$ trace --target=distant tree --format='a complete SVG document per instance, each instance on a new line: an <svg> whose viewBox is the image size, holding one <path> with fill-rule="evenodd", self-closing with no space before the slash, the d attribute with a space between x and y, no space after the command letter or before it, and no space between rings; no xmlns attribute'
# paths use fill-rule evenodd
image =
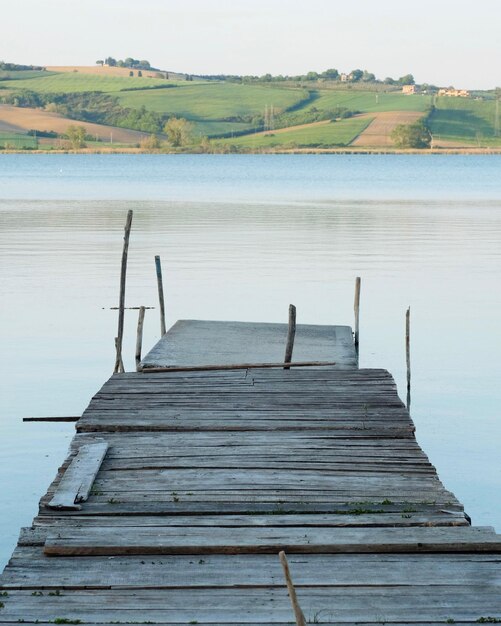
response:
<svg viewBox="0 0 501 626"><path fill-rule="evenodd" d="M203 136L200 141L199 146L199 151L202 153L209 153L213 150L211 142L206 136Z"/></svg>
<svg viewBox="0 0 501 626"><path fill-rule="evenodd" d="M183 118L170 117L164 127L164 131L167 135L172 146L177 147L181 147L186 145L192 141L193 125Z"/></svg>
<svg viewBox="0 0 501 626"><path fill-rule="evenodd" d="M394 79L390 77L386 77L384 80L384 83L388 85L395 85L396 83L396 81Z"/></svg>
<svg viewBox="0 0 501 626"><path fill-rule="evenodd" d="M86 133L86 129L82 126L72 125L67 128L66 133L73 149L78 149L86 147L85 141Z"/></svg>
<svg viewBox="0 0 501 626"><path fill-rule="evenodd" d="M412 74L406 74L408 75L403 76L398 79L398 83L401 85L413 85L416 83Z"/></svg>
<svg viewBox="0 0 501 626"><path fill-rule="evenodd" d="M143 69L149 69L151 66L149 61L145 60L141 60L140 59L139 64L142 68Z"/></svg>
<svg viewBox="0 0 501 626"><path fill-rule="evenodd" d="M97 60L96 63L96 65L100 65L103 66L104 64L104 60Z"/></svg>
<svg viewBox="0 0 501 626"><path fill-rule="evenodd" d="M350 80L353 82L357 82L361 80L363 76L363 71L359 69L354 69L350 74Z"/></svg>
<svg viewBox="0 0 501 626"><path fill-rule="evenodd" d="M320 75L323 77L332 80L337 80L339 77L339 73L337 69L331 68L325 71Z"/></svg>
<svg viewBox="0 0 501 626"><path fill-rule="evenodd" d="M419 121L413 124L401 124L395 127L391 134L391 138L397 148L414 148L421 149L430 147L432 138L429 128L422 122Z"/></svg>
<svg viewBox="0 0 501 626"><path fill-rule="evenodd" d="M160 142L158 138L155 134L152 134L148 137L146 137L141 140L140 145L141 149L147 151L154 150L158 150L161 146Z"/></svg>
<svg viewBox="0 0 501 626"><path fill-rule="evenodd" d="M317 72L311 71L306 74L305 78L307 81L311 81L318 80L319 76L319 75Z"/></svg>
<svg viewBox="0 0 501 626"><path fill-rule="evenodd" d="M269 73L266 74L260 77L260 80L267 82L271 82L273 78L271 74Z"/></svg>
<svg viewBox="0 0 501 626"><path fill-rule="evenodd" d="M362 79L360 79L364 82L373 82L377 79L376 78L374 74L369 72L366 70L363 71Z"/></svg>
<svg viewBox="0 0 501 626"><path fill-rule="evenodd" d="M111 67L113 67L117 65L117 60L112 57L107 57L104 62L107 65Z"/></svg>

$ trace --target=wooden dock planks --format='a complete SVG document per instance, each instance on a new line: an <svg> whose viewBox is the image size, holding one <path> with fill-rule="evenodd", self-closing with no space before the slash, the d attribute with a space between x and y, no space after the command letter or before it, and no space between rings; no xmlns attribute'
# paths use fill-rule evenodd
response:
<svg viewBox="0 0 501 626"><path fill-rule="evenodd" d="M3 591L0 624L26 623L133 623L237 625L289 625L294 619L277 553L285 547L299 601L308 622L330 624L443 624L449 621L474 625L480 618L501 618L501 539L492 529L471 527L459 501L441 483L435 470L415 440L413 422L397 395L393 378L383 370L348 370L324 368L312 371L306 369L122 374L113 376L94 397L78 424L67 461L43 498L32 528L22 531L17 549L0 580ZM71 468L81 452L96 444L107 446L86 501L67 511L47 507L71 475Z"/></svg>
<svg viewBox="0 0 501 626"><path fill-rule="evenodd" d="M179 320L167 332L144 358L141 364L143 368L188 366L231 365L242 363L278 363L283 362L288 330L288 324L270 323L254 323L229 321ZM335 361L338 369L357 369L358 363L351 329L347 326L328 326L297 324L292 361Z"/></svg>

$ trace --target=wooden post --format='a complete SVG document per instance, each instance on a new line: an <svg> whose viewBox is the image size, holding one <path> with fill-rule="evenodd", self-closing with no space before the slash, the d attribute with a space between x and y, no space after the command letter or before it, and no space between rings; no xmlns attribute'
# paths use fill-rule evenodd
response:
<svg viewBox="0 0 501 626"><path fill-rule="evenodd" d="M356 276L354 305L355 325L354 342L357 353L358 353L359 343L359 317L360 301L361 281L361 277L357 277Z"/></svg>
<svg viewBox="0 0 501 626"><path fill-rule="evenodd" d="M135 359L136 363L136 371L140 370L139 369L139 365L141 360L142 344L143 328L145 313L145 307L141 306L139 309L138 322L137 328L136 347Z"/></svg>
<svg viewBox="0 0 501 626"><path fill-rule="evenodd" d="M290 573L287 559L284 551L279 551L279 558L282 565L286 582L288 592L291 602L295 616L296 624L298 626L306 626L306 621L304 615L298 602L294 586L291 577Z"/></svg>
<svg viewBox="0 0 501 626"><path fill-rule="evenodd" d="M407 409L410 410L411 392L411 373L410 350L410 306L406 312L406 336L405 340L406 350L406 358L407 380Z"/></svg>
<svg viewBox="0 0 501 626"><path fill-rule="evenodd" d="M296 307L292 304L289 305L289 310L288 330L286 348L285 352L284 363L291 363L294 343L296 328ZM289 369L291 368L285 365L284 369Z"/></svg>
<svg viewBox="0 0 501 626"><path fill-rule="evenodd" d="M116 341L116 355L114 373L117 373L121 367L123 372L122 350L124 323L125 297L126 274L128 249L130 233L132 221L133 211L129 209L127 216L125 227L123 251L122 256L120 282L119 308L118 327L118 331Z"/></svg>
<svg viewBox="0 0 501 626"><path fill-rule="evenodd" d="M120 353L119 364L118 362L118 367L114 373L125 373L122 357ZM115 337L115 347L118 354L118 339L119 338Z"/></svg>
<svg viewBox="0 0 501 626"><path fill-rule="evenodd" d="M164 299L163 285L161 265L160 256L156 255L155 258L156 273L157 279L158 291L160 311L161 337L166 333L165 314Z"/></svg>

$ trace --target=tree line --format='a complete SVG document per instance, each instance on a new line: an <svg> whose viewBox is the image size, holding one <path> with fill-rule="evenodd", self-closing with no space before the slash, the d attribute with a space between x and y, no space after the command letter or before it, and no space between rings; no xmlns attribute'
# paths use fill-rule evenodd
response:
<svg viewBox="0 0 501 626"><path fill-rule="evenodd" d="M244 83L255 82L283 82L290 81L294 82L331 81L341 81L351 83L358 83L362 82L404 86L402 85L415 85L415 80L412 74L407 74L397 79L388 77L383 80L377 79L374 73L367 70L355 69L346 74L341 73L338 69L331 68L322 72L310 71L305 74L295 75L273 75L269 73L262 75L238 75L218 74L200 75L199 78L210 80L222 80L232 82L240 82Z"/></svg>
<svg viewBox="0 0 501 626"><path fill-rule="evenodd" d="M140 60L129 57L122 60L118 60L110 56L102 60L97 60L96 64L101 66L106 65L112 67L120 67L132 69L143 70L156 70L156 68L153 68L148 60Z"/></svg>

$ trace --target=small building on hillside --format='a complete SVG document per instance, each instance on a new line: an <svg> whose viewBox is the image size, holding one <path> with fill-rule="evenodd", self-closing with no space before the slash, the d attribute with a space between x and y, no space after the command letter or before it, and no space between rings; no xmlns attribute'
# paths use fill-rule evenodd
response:
<svg viewBox="0 0 501 626"><path fill-rule="evenodd" d="M402 93L408 95L416 94L419 91L417 86L415 85L403 85L402 89Z"/></svg>
<svg viewBox="0 0 501 626"><path fill-rule="evenodd" d="M341 72L340 77L341 82L348 82L349 80L349 75L345 74L346 73L342 73Z"/></svg>
<svg viewBox="0 0 501 626"><path fill-rule="evenodd" d="M461 89L457 89L450 87L452 88L439 89L438 94L439 97L470 97L471 93L467 90Z"/></svg>

